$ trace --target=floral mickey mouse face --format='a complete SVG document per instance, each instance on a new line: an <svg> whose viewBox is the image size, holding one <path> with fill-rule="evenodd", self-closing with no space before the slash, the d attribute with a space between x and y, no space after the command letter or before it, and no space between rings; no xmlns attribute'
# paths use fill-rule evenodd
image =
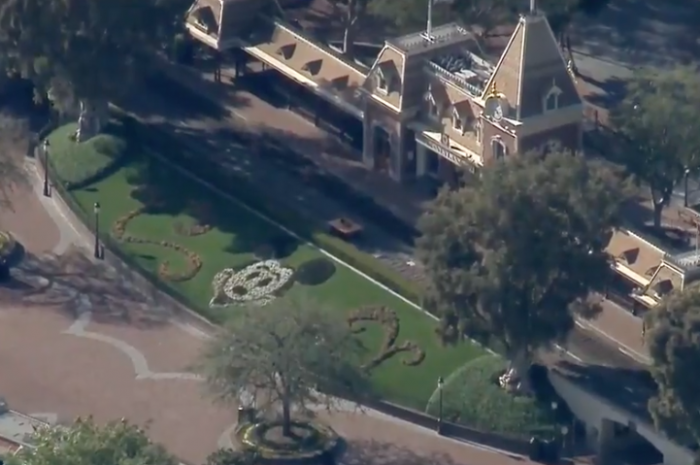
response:
<svg viewBox="0 0 700 465"><path fill-rule="evenodd" d="M209 304L210 307L226 307L233 304L249 304L263 306L268 304L274 299L276 294L286 286L292 278L294 273L293 269L285 267L275 260L265 260L250 265L238 271L231 268L224 269L215 275L212 282L214 294Z"/></svg>
<svg viewBox="0 0 700 465"><path fill-rule="evenodd" d="M335 272L335 264L330 260L323 257L319 257L302 263L296 270L283 264L279 260L272 258L265 259L240 269L227 268L217 273L212 280L213 295L209 303L210 308L219 308L234 305L254 305L263 306L268 304L296 283L303 285L314 286L323 284L331 278ZM261 249L268 253L270 248L266 247Z"/></svg>

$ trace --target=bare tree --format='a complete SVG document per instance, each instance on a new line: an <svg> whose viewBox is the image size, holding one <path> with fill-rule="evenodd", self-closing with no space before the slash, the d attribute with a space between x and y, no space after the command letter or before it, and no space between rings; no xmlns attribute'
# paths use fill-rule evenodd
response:
<svg viewBox="0 0 700 465"><path fill-rule="evenodd" d="M364 347L345 321L338 317L338 312L324 307L301 294L291 298L278 299L263 307L257 306L241 308L226 327L205 347L200 368L215 399L227 403L249 402L259 409L266 412L281 410L283 434L291 435L291 421L293 408L309 415L315 406L328 410L338 409L339 403L335 397L319 393L334 394L359 401L370 393L368 378L364 370L359 367Z"/></svg>

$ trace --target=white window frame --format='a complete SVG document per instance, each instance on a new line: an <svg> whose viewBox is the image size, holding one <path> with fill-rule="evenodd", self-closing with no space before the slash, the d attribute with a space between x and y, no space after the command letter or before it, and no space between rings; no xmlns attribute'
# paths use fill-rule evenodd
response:
<svg viewBox="0 0 700 465"><path fill-rule="evenodd" d="M459 114L456 110L453 110L452 119L452 127L453 129L461 134L464 134L465 126L465 122L464 120Z"/></svg>
<svg viewBox="0 0 700 465"><path fill-rule="evenodd" d="M551 89L547 93L544 98L542 102L543 108L543 112L545 113L558 110L559 108L559 97L562 92L556 85L553 85ZM553 97L554 99L554 107L549 109L548 105L549 100Z"/></svg>
<svg viewBox="0 0 700 465"><path fill-rule="evenodd" d="M500 160L506 158L508 154L508 150L506 145L504 141L498 136L491 138L491 145L492 155L495 160ZM499 145L501 147L503 155L499 157L495 149L495 145Z"/></svg>
<svg viewBox="0 0 700 465"><path fill-rule="evenodd" d="M389 83L387 79L386 79L381 71L378 71L376 77L376 87L377 91L384 95L387 95L389 91Z"/></svg>

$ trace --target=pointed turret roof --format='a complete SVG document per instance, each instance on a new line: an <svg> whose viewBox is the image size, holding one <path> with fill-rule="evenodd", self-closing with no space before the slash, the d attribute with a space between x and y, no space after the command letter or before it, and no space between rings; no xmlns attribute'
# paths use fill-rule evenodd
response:
<svg viewBox="0 0 700 465"><path fill-rule="evenodd" d="M483 98L487 97L489 90L495 87L502 96L506 98L513 111L513 117L520 120L543 112L543 101L549 91L555 89L558 94L559 108L579 104L581 100L553 32L545 16L533 6L528 14L521 17L487 85Z"/></svg>

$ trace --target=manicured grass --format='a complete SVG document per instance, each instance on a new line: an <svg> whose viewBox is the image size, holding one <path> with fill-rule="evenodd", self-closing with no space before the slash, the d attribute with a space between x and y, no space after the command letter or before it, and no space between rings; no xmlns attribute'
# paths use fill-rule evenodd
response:
<svg viewBox="0 0 700 465"><path fill-rule="evenodd" d="M97 136L84 143L77 143L69 138L77 130L77 124L68 124L59 128L48 137L50 144L49 150L52 162L56 175L68 186L77 186L95 179L101 175L107 173L111 167L120 162L127 150L125 139L121 137L125 131L121 122L115 120L105 129L104 133Z"/></svg>
<svg viewBox="0 0 700 465"><path fill-rule="evenodd" d="M446 420L473 426L477 429L527 437L531 435L551 435L554 431L553 426L556 422L549 402L545 401L540 402L533 397L512 395L501 388L497 383L497 377L504 372L507 366L506 361L494 355L486 354L471 361L447 378L443 390L443 413ZM439 399L436 395L430 400L427 411L437 416L439 408Z"/></svg>
<svg viewBox="0 0 700 465"><path fill-rule="evenodd" d="M125 161L93 183L70 191L73 200L89 219L95 201L102 205L100 217L101 228L119 237L118 247L151 276L159 277L159 268L167 261L171 272L183 272L191 268L184 253L162 245L163 241L180 246L201 258L201 269L190 279L178 282L161 279L171 292L212 321L220 323L235 314L236 306L212 309L208 304L213 295L212 280L217 273L226 268L238 270L261 260L261 250L277 249L282 239L285 251L279 259L283 266L295 269L296 282L283 293L309 292L310 296L347 318L356 309L368 306L384 306L394 311L400 324L396 346L408 340L416 343L425 354L425 359L415 367L406 365L412 354L399 352L371 370L374 387L385 400L423 411L430 402L431 413L435 414L435 390L438 376L449 380L443 392L449 418L473 427L525 436L534 430L546 429L546 418L533 400L512 397L490 383L490 375L505 368L501 360L487 356L488 367L475 363L474 369L463 367L486 353L481 347L468 343L453 347L442 347L435 333L436 322L401 299L345 266L335 262L335 272L328 275L324 255L315 248L290 238L279 228L237 203L221 196L157 161L148 151L158 147L158 153L167 157L170 150L183 150L176 143L148 145L129 140L129 154ZM309 230L314 225L307 221L297 221L292 213L284 211L273 217L288 228L326 247L332 246L368 274L391 280L393 275L380 264L351 246L329 237L322 231ZM371 351L378 352L385 338L385 330L379 323L369 323L360 335ZM244 199L259 198L256 188L243 180L232 192L245 191ZM152 208L134 217L121 232L115 225L128 214L145 206ZM182 234L182 230L196 225L208 227L201 235ZM56 138L71 131L62 127L50 137ZM262 198L260 202L266 207L274 205L274 199ZM314 274L301 265L314 262ZM403 289L410 285L401 280L394 288ZM319 273L329 279L315 280ZM146 240L154 243L137 243L133 240Z"/></svg>
<svg viewBox="0 0 700 465"><path fill-rule="evenodd" d="M159 203L157 210L136 216L126 227L126 234L137 238L177 243L202 257L202 267L193 279L181 282L164 281L174 292L193 304L200 313L216 322L221 322L236 311L236 306L212 309L207 305L212 296L212 280L215 274L226 268L240 269L259 260L255 252L287 235L282 231L239 205L235 204L152 159L144 153L131 153L129 161L111 175L92 184L70 192L85 212L90 212L95 201L101 204L100 222L102 229L111 228L123 216L157 198ZM434 332L435 322L398 298L346 267L336 263L334 275L327 281L317 286L295 283L286 293L308 292L313 298L346 315L362 306L385 306L395 310L400 323L399 344L407 340L417 343L427 356L418 366L407 366L401 361L410 354L399 354L388 359L372 371L373 382L379 393L389 400L414 408L423 409L434 389L436 379L449 373L469 359L482 353L480 348L470 344L447 348L441 346ZM120 242L120 246L147 272L157 276L160 264L167 261L174 272L184 271L188 264L182 254L160 245ZM291 253L280 260L283 265L296 269L306 262L324 257L318 250L297 241L291 245ZM372 351L380 349L384 335L383 328L377 323L370 323L361 336ZM176 232L175 223L186 225L207 224L213 227L203 235L191 237Z"/></svg>

